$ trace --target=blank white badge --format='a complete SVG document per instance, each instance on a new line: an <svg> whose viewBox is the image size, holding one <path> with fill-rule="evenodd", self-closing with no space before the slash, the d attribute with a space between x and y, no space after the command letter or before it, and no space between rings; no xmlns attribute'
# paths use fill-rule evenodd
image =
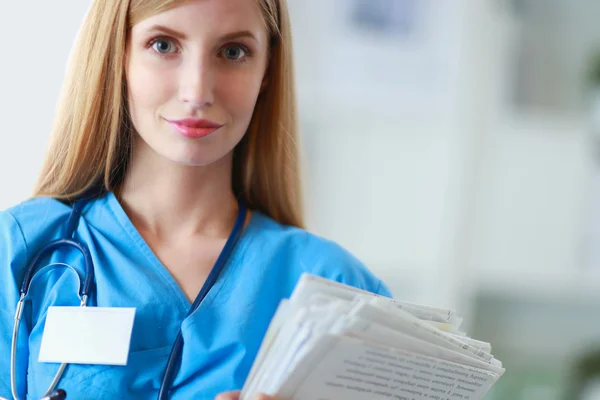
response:
<svg viewBox="0 0 600 400"><path fill-rule="evenodd" d="M49 307L46 319L39 357L39 362L81 364L120 365L127 365L135 312L135 308L78 307Z"/></svg>

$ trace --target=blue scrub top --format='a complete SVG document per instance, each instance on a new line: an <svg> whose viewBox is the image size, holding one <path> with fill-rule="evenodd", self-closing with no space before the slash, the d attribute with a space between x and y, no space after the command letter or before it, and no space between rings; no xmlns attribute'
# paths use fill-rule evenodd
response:
<svg viewBox="0 0 600 400"><path fill-rule="evenodd" d="M106 307L136 307L136 314L127 366L69 365L59 385L73 399L156 399L168 356L180 327L184 338L182 361L171 392L174 399L213 399L220 392L239 389L243 386L269 323L281 299L289 297L302 273L308 272L389 297L388 288L358 260L338 245L300 229L282 225L263 214L254 212L222 274L196 312L186 319L190 303L172 276L155 255L131 222L112 192L87 204L76 232L77 237L88 245L95 265L96 291L89 304ZM14 314L25 269L35 253L48 242L63 236L70 207L51 198L36 198L0 213L0 396L11 398L9 357ZM79 281L75 273L62 266L44 269L33 280L29 303L21 325L18 352L18 387L21 398L38 399L43 396L58 368L58 364L38 363L38 358L47 308L51 306L79 306ZM71 264L83 277L81 255L72 250L58 250L42 266L55 262Z"/></svg>

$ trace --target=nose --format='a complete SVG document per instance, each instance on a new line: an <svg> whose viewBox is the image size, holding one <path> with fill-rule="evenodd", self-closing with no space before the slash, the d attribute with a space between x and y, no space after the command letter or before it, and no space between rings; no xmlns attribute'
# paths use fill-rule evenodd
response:
<svg viewBox="0 0 600 400"><path fill-rule="evenodd" d="M199 56L197 60L190 60L182 65L180 80L180 97L186 108L192 112L209 107L214 103L214 88L215 84L214 79L215 75L209 61Z"/></svg>

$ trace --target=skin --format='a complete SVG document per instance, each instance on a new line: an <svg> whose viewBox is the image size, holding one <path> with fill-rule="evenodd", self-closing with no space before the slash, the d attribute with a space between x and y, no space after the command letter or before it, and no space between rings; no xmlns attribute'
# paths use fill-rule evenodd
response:
<svg viewBox="0 0 600 400"><path fill-rule="evenodd" d="M234 391L230 392L226 392L219 395L214 399L216 400L239 400L240 392L238 391ZM252 400L282 400L271 396L268 396L263 394L259 394L252 398Z"/></svg>
<svg viewBox="0 0 600 400"><path fill-rule="evenodd" d="M268 39L260 11L254 0L195 0L142 21L133 27L128 43L126 71L130 113L136 132L133 157L124 182L117 194L122 204L135 226L190 300L195 298L226 241L236 218L238 206L231 187L232 152L247 130L266 71L268 56ZM205 138L193 139L182 136L166 121L190 117L208 119L224 126ZM240 31L247 31L251 36L235 37L228 36Z"/></svg>
<svg viewBox="0 0 600 400"><path fill-rule="evenodd" d="M117 196L131 220L150 247L179 284L190 302L195 298L225 244L237 216L238 206L231 188L232 152L247 131L264 80L268 62L268 37L259 7L254 0L195 0L149 18L135 25L128 40L126 69L129 110L136 133L133 156L123 184L117 191ZM183 118L203 118L224 125L207 137L193 139L182 136L166 121ZM218 400L238 400L240 392L228 392L217 396ZM261 394L257 399L275 400Z"/></svg>

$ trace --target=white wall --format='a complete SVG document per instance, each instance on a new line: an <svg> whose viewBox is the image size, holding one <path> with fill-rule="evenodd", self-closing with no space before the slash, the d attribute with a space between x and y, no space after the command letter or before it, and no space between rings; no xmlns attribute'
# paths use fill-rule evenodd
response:
<svg viewBox="0 0 600 400"><path fill-rule="evenodd" d="M512 85L509 66L511 55L515 48L515 27L508 16L490 7L488 13L493 19L489 22L494 28L490 31L487 39L489 51L482 56L494 67L488 68L490 80L494 82L489 90L484 121L477 140L478 161L472 191L469 195L473 204L470 229L465 238L470 244L464 260L470 275L475 276L484 290L505 290L509 292L522 285L524 291L531 289L552 291L566 288L576 290L593 276L586 269L586 247L593 244L584 242L591 214L597 206L591 203L594 191L593 180L598 167L593 158L591 135L585 114L575 112L569 106L564 110L517 112L510 103L508 88Z"/></svg>
<svg viewBox="0 0 600 400"><path fill-rule="evenodd" d="M465 180L464 121L460 118L465 100L459 72L465 67L462 57L465 33L461 28L466 9L464 1L419 1L424 18L420 22L420 30L411 38L355 34L342 22L348 1L291 0L299 82L303 140L307 153L309 227L318 233L337 240L352 251L387 282L397 296L409 300L441 305L456 304L458 300L454 282L456 233L459 229Z"/></svg>
<svg viewBox="0 0 600 400"><path fill-rule="evenodd" d="M29 196L42 161L53 120L54 109L63 78L67 59L77 30L90 2L89 0L74 0L58 2L37 0L33 2L15 1L3 2L0 13L0 36L7 42L7 47L0 57L0 122L0 210L9 207Z"/></svg>

